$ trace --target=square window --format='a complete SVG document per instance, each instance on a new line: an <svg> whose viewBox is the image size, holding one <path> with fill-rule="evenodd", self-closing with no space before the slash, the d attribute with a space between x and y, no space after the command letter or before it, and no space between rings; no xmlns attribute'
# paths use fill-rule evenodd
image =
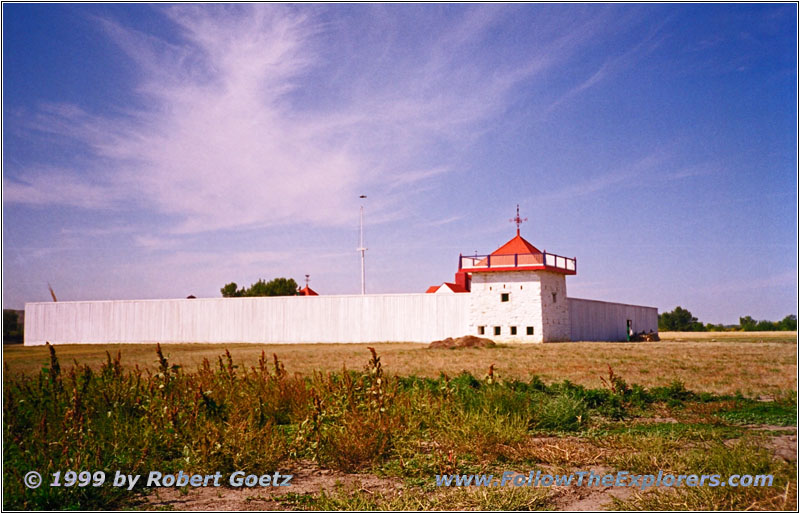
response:
<svg viewBox="0 0 800 514"><path fill-rule="evenodd" d="M508 302L509 300L509 293L501 293L501 302Z"/></svg>
<svg viewBox="0 0 800 514"><path fill-rule="evenodd" d="M516 335L517 333L517 327L515 326L511 326L510 329L510 334L512 335Z"/></svg>
<svg viewBox="0 0 800 514"><path fill-rule="evenodd" d="M478 334L480 335L484 335L485 333L485 326L478 326Z"/></svg>
<svg viewBox="0 0 800 514"><path fill-rule="evenodd" d="M494 329L494 335L501 335L501 327L499 326L495 326Z"/></svg>
<svg viewBox="0 0 800 514"><path fill-rule="evenodd" d="M534 327L532 326L528 326L527 329L527 335L534 335Z"/></svg>

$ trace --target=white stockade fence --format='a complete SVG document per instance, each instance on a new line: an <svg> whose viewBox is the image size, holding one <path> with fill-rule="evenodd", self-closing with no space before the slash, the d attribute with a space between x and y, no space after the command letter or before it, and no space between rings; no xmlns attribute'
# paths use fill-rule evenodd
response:
<svg viewBox="0 0 800 514"><path fill-rule="evenodd" d="M658 308L573 298L568 298L570 325L570 337L572 341L626 341L627 320L631 320L633 332L658 332Z"/></svg>
<svg viewBox="0 0 800 514"><path fill-rule="evenodd" d="M274 297L64 302L27 303L25 314L25 345L77 343L219 343L238 342L269 343L337 342L346 343L392 341L429 342L434 340L465 335L468 325L469 295L390 294L386 295L338 295L307 297Z"/></svg>

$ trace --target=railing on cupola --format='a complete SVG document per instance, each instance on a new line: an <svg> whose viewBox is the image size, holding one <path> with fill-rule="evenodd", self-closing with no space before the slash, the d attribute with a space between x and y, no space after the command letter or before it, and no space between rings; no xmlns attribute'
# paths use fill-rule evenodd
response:
<svg viewBox="0 0 800 514"><path fill-rule="evenodd" d="M546 252L535 254L479 255L465 256L460 254L459 261L459 270L471 271L518 269L552 269L570 274L576 274L576 258L569 258Z"/></svg>

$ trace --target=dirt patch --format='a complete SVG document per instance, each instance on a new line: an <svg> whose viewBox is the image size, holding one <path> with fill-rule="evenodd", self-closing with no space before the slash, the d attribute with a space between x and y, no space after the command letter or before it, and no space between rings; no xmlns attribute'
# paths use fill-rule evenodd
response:
<svg viewBox="0 0 800 514"><path fill-rule="evenodd" d="M155 510L204 511L252 511L275 510L294 510L298 507L281 500L286 494L298 495L315 495L322 492L345 491L358 491L386 496L393 494L399 494L403 487L402 483L398 480L382 478L368 474L349 474L333 470L321 469L309 463L304 462L286 473L293 473L290 487L207 487L191 488L186 491L174 488L157 488L137 500L134 507L138 509Z"/></svg>
<svg viewBox="0 0 800 514"><path fill-rule="evenodd" d="M776 432L790 432L788 433L774 436L770 438L765 447L771 450L775 456L788 462L796 462L798 454L797 449L797 431L796 427L791 427L763 424L758 425L747 425L747 429L754 430Z"/></svg>
<svg viewBox="0 0 800 514"><path fill-rule="evenodd" d="M428 346L429 349L433 349L442 348L446 349L469 348L493 348L497 346L495 342L489 339L472 336L464 336L457 338L448 338L441 340L431 342Z"/></svg>
<svg viewBox="0 0 800 514"><path fill-rule="evenodd" d="M640 490L633 487L591 487L586 485L578 486L574 484L569 486L554 486L554 509L560 511L599 511L606 510L613 505L614 499L626 500ZM617 473L613 469L603 466L593 466L591 469L593 473L601 475Z"/></svg>
<svg viewBox="0 0 800 514"><path fill-rule="evenodd" d="M788 435L773 436L766 446L772 450L776 457L780 458L788 462L796 462L797 458L797 434L786 434Z"/></svg>
<svg viewBox="0 0 800 514"><path fill-rule="evenodd" d="M789 433L773 436L764 444L764 447L772 451L773 455L788 462L796 462L798 457L796 428L783 426L760 424L758 425L746 425L745 427L751 430L775 432L789 432ZM725 444L729 446L735 445L740 439L739 438L726 440Z"/></svg>
<svg viewBox="0 0 800 514"><path fill-rule="evenodd" d="M599 511L606 510L613 505L614 499L626 500L638 491L631 487L614 487L600 488L572 487L565 489L561 496L555 501L555 510L564 511Z"/></svg>
<svg viewBox="0 0 800 514"><path fill-rule="evenodd" d="M748 425L744 425L744 427L752 430L767 431L792 432L796 432L796 427L779 425L759 424L752 424Z"/></svg>
<svg viewBox="0 0 800 514"><path fill-rule="evenodd" d="M636 418L633 420L637 423L646 424L677 424L678 420L674 418L670 417L643 417L641 418Z"/></svg>

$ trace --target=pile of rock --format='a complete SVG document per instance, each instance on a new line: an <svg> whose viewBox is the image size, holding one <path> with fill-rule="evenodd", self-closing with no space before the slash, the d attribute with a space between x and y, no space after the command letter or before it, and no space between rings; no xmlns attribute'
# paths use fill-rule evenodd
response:
<svg viewBox="0 0 800 514"><path fill-rule="evenodd" d="M457 338L447 338L443 340L434 341L429 344L428 348L442 348L446 349L467 348L492 348L497 346L495 342L490 339L473 336L470 335Z"/></svg>

